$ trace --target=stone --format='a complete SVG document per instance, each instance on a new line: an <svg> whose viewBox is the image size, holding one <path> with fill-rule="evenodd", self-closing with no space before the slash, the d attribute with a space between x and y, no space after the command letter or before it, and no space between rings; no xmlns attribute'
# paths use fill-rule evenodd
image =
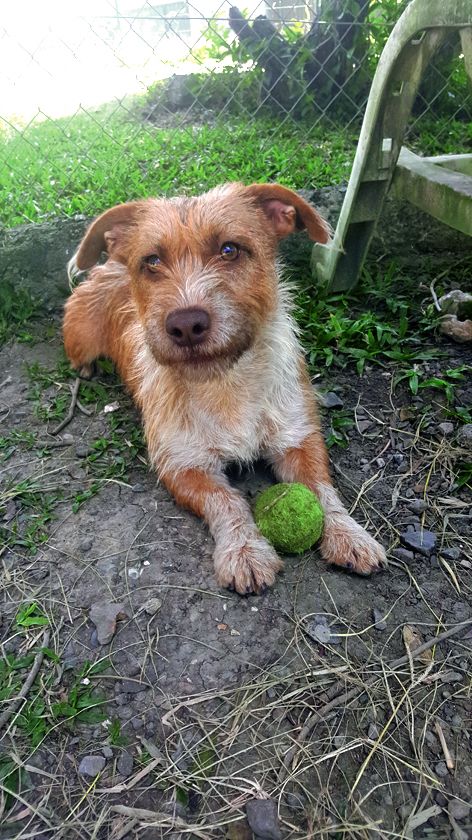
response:
<svg viewBox="0 0 472 840"><path fill-rule="evenodd" d="M403 561L407 563L411 562L414 558L413 552L401 547L393 549L392 554L395 558Z"/></svg>
<svg viewBox="0 0 472 840"><path fill-rule="evenodd" d="M429 557L432 553L436 544L436 535L432 532L424 529L417 531L407 531L400 534L400 541L409 549L426 557Z"/></svg>
<svg viewBox="0 0 472 840"><path fill-rule="evenodd" d="M465 802L461 801L457 799L450 799L448 806L448 812L451 817L456 820L461 820L466 818L469 814L471 809L471 805Z"/></svg>
<svg viewBox="0 0 472 840"><path fill-rule="evenodd" d="M106 764L106 760L104 756L96 755L87 755L80 762L78 771L80 775L91 777L93 777L102 772Z"/></svg>
<svg viewBox="0 0 472 840"><path fill-rule="evenodd" d="M331 635L329 627L323 623L316 623L310 625L310 633L315 640L322 644L326 644L330 642Z"/></svg>
<svg viewBox="0 0 472 840"><path fill-rule="evenodd" d="M379 736L379 731L377 726L375 723L371 723L369 726L367 735L368 739L372 741L376 741Z"/></svg>
<svg viewBox="0 0 472 840"><path fill-rule="evenodd" d="M82 458L86 458L90 453L90 447L86 444L82 443L78 443L75 449L75 453L77 457Z"/></svg>
<svg viewBox="0 0 472 840"><path fill-rule="evenodd" d="M446 421L439 424L438 423L438 428L441 433L445 436L449 436L453 434L454 430L454 425L452 422Z"/></svg>
<svg viewBox="0 0 472 840"><path fill-rule="evenodd" d="M461 554L460 549L456 548L445 548L440 550L440 556L447 560L454 562L458 560Z"/></svg>
<svg viewBox="0 0 472 840"><path fill-rule="evenodd" d="M149 615L155 615L160 609L162 605L162 601L158 597L152 598L147 601L143 606L144 611Z"/></svg>
<svg viewBox="0 0 472 840"><path fill-rule="evenodd" d="M117 620L128 618L124 604L120 603L100 602L92 604L90 611L90 618L96 627L98 643L101 645L109 644L115 633Z"/></svg>
<svg viewBox="0 0 472 840"><path fill-rule="evenodd" d="M278 818L277 805L275 801L270 799L253 799L246 802L246 814L249 825L255 836L261 840L281 840L282 836Z"/></svg>
<svg viewBox="0 0 472 840"><path fill-rule="evenodd" d="M344 404L342 400L335 392L330 391L325 394L319 395L319 399L323 407L329 409L338 409L342 408Z"/></svg>
<svg viewBox="0 0 472 840"><path fill-rule="evenodd" d="M146 689L147 685L136 680L130 680L126 679L122 681L122 691L127 694L136 694Z"/></svg>
<svg viewBox="0 0 472 840"><path fill-rule="evenodd" d="M384 618L384 612L374 607L373 610L373 616L375 627L378 631L385 631L387 628L387 624Z"/></svg>
<svg viewBox="0 0 472 840"><path fill-rule="evenodd" d="M446 777L449 775L449 771L445 762L446 761L439 761L435 766L435 771L438 776L442 778Z"/></svg>
<svg viewBox="0 0 472 840"><path fill-rule="evenodd" d="M472 423L462 425L457 434L457 440L460 446L468 449L472 449Z"/></svg>
<svg viewBox="0 0 472 840"><path fill-rule="evenodd" d="M91 549L93 545L93 539L91 538L86 538L80 542L78 547L81 552L85 553L91 550Z"/></svg>
<svg viewBox="0 0 472 840"><path fill-rule="evenodd" d="M363 434L369 430L373 425L373 421L369 419L364 419L366 420L359 420L357 423L358 431L362 434Z"/></svg>
<svg viewBox="0 0 472 840"><path fill-rule="evenodd" d="M146 492L146 488L143 484L139 483L135 484L131 486L131 491L134 493L142 493Z"/></svg>
<svg viewBox="0 0 472 840"><path fill-rule="evenodd" d="M109 759L113 758L113 752L112 748L108 746L104 746L102 749L102 753L105 758Z"/></svg>
<svg viewBox="0 0 472 840"><path fill-rule="evenodd" d="M126 751L122 753L117 762L117 769L120 774L126 778L130 776L133 770L134 762L133 756Z"/></svg>
<svg viewBox="0 0 472 840"><path fill-rule="evenodd" d="M414 499L409 501L407 506L410 511L417 514L421 514L423 512L428 508L428 504L424 500L420 499Z"/></svg>

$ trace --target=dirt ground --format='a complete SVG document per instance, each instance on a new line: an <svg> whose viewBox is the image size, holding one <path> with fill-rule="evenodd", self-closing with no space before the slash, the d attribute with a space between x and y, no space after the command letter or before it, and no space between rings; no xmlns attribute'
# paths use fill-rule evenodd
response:
<svg viewBox="0 0 472 840"><path fill-rule="evenodd" d="M49 705L70 696L71 685L91 685L103 698L101 722L84 723L78 715L56 720L35 747L12 716L2 740L2 754L23 767L15 794L3 798L3 838L245 838L252 836L247 817L261 838L472 838L470 807L472 770L471 719L472 622L416 658L405 654L471 617L472 553L470 492L456 487L453 467L468 445L455 424L442 431L441 397L433 394L434 411L425 427L420 410L427 396L412 399L404 387L392 388L392 373L377 365L360 378L345 372L317 379L317 388L335 393L354 420L346 448L331 448L335 481L355 515L389 548L390 570L365 579L326 568L316 550L289 559L274 588L261 597L243 597L218 589L212 573L212 541L201 521L177 507L144 463L144 450L131 448L140 421L120 387L107 373L100 374L100 400L89 402L57 437L50 435L57 421L44 419L59 394L68 401L73 380L63 378L58 324L33 345L11 343L0 351L0 437L5 441L0 475L5 494L0 514L9 540L2 550L2 632L5 655L20 656L45 644L58 658L45 657L31 691L46 698L42 716L50 722ZM272 479L261 464L231 478L249 500ZM400 535L426 528L437 540L429 555L416 554L400 544ZM35 602L49 620L48 626L19 627L15 619L21 606ZM97 471L93 456L105 445L107 458L126 460L124 475ZM28 543L28 529L39 515L46 515L43 540L35 552ZM463 348L445 345L450 368L468 361ZM471 381L457 388L457 398L464 406L472 404ZM85 663L102 663L100 667L83 677ZM322 411L327 433L334 409ZM41 380L36 363L54 374ZM116 625L105 614L115 604Z"/></svg>

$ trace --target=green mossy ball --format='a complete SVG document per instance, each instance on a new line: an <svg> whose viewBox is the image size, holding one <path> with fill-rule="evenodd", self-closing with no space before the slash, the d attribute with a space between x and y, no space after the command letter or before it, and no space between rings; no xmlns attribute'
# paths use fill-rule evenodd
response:
<svg viewBox="0 0 472 840"><path fill-rule="evenodd" d="M281 483L272 486L258 496L254 509L254 515L255 521L263 535L280 552L291 554L299 554L304 552L318 541L323 531L324 517L323 510L319 501L315 494L302 484L296 483Z"/></svg>

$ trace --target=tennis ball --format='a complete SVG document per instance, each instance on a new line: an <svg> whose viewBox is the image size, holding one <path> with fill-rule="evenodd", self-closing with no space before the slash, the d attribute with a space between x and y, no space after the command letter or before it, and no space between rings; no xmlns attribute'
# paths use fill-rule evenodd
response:
<svg viewBox="0 0 472 840"><path fill-rule="evenodd" d="M310 548L321 537L324 521L323 510L319 501L315 494L304 485L299 483L282 483L273 485L258 496L254 509L254 518L261 532L274 547L281 552L291 554L299 554Z"/></svg>

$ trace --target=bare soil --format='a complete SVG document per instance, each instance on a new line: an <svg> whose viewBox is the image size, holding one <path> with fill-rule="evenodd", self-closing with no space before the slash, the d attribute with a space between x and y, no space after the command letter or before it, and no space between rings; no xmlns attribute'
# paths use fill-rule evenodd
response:
<svg viewBox="0 0 472 840"><path fill-rule="evenodd" d="M457 487L455 465L465 455L456 424L446 437L437 425L445 420L440 393L424 393L414 400L404 386L393 388L391 371L376 365L359 378L351 371L325 374L315 383L321 391L335 390L354 420L346 448L331 448L334 479L351 510L389 548L390 570L365 579L327 568L315 549L300 557L289 557L275 587L262 597L243 597L218 589L212 573L212 541L203 523L178 507L137 455L121 477L100 478L98 491L73 511L74 501L94 484L89 457L97 440L110 438L110 414L93 404L90 416L78 411L59 437L50 434L57 421L37 419L38 405L49 406L57 394L68 395L72 380L55 379L35 399L25 365L35 362L53 370L62 354L58 327L52 338L29 345L11 343L0 351L0 437L27 431L37 435L31 449L18 438L0 466L0 481L7 492L28 478L41 494L54 494L55 500L43 543L34 550L11 540L2 550L2 630L5 653L19 655L42 646L43 627L20 633L14 621L21 604L36 602L50 619L50 644L59 662L45 659L33 690L52 702L64 696L83 663L105 660L105 670L91 680L106 699L103 723L60 722L36 748L12 717L0 749L25 768L18 791L9 802L3 799L3 838L251 838L244 805L253 798L272 798L277 804L278 820L259 837L472 838L472 819L464 804L470 803L472 770L471 719L472 624L394 671L390 664L415 646L405 638L405 625L412 625L424 642L471 618L472 556L470 491ZM120 457L139 418L119 385L102 373L100 381L128 424L115 431L120 443L112 457ZM36 514L14 489L0 511L7 534L24 534ZM423 527L436 534L436 547L429 557L400 549L399 534ZM111 641L102 645L90 608L115 603L123 604ZM248 472L231 474L231 480L250 499L272 479L262 464ZM90 778L78 771L82 758L104 756L105 768ZM467 361L463 348L444 345L450 368ZM458 386L458 401L472 405L471 382ZM453 760L448 770L437 721ZM110 738L109 721L120 721L120 737ZM427 424L421 419L427 399L433 407ZM323 410L327 431L333 414Z"/></svg>

